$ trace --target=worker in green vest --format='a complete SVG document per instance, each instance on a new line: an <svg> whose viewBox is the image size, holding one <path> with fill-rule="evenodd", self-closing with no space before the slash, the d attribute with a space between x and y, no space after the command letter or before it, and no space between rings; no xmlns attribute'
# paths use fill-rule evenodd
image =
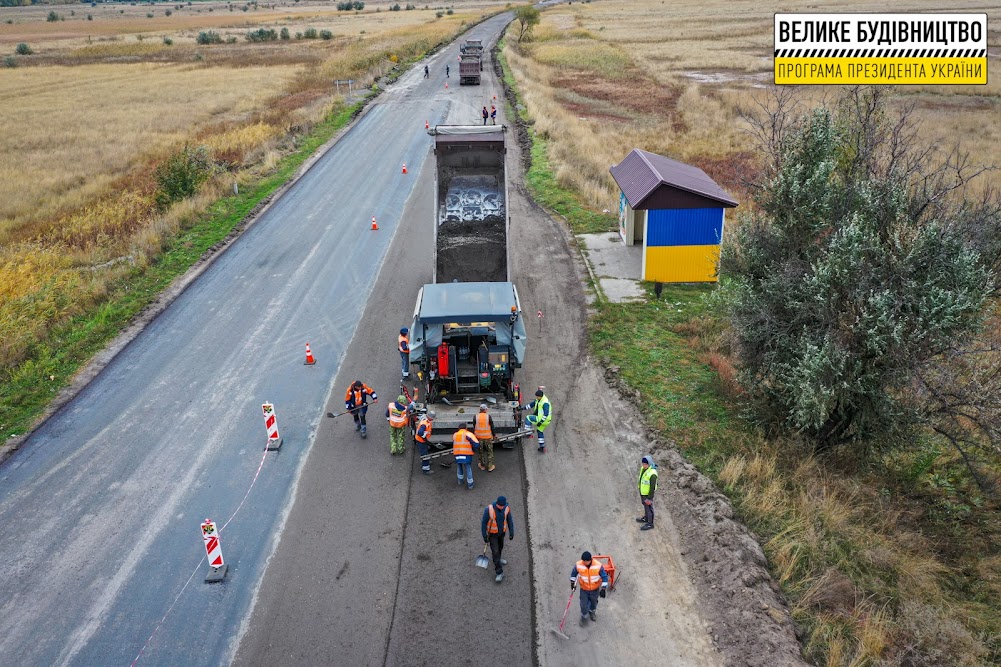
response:
<svg viewBox="0 0 1001 667"><path fill-rule="evenodd" d="M642 456L638 482L638 488L644 512L644 517L638 517L636 521L644 524L640 530L650 530L654 528L654 517L653 498L657 487L658 475L657 467L651 456Z"/></svg>
<svg viewBox="0 0 1001 667"><path fill-rule="evenodd" d="M528 429L536 428L538 436L538 452L545 453L546 449L544 432L546 428L552 420L552 411L551 404L542 387L535 392L536 399L527 406L527 415L525 421L525 427Z"/></svg>

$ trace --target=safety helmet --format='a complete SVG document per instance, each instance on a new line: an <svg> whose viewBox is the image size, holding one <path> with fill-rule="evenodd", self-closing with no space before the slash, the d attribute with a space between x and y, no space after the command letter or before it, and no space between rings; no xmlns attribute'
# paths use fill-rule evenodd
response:
<svg viewBox="0 0 1001 667"><path fill-rule="evenodd" d="M436 413L433 411L429 410L426 414L428 418L432 419L432 420L436 417Z"/></svg>

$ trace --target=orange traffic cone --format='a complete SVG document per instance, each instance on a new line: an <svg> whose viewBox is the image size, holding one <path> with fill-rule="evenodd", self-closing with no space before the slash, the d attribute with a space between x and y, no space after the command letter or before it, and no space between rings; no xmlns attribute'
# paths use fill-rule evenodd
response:
<svg viewBox="0 0 1001 667"><path fill-rule="evenodd" d="M448 83L446 81L445 85L445 89L449 88L448 87Z"/></svg>
<svg viewBox="0 0 1001 667"><path fill-rule="evenodd" d="M403 163L402 170L402 174L407 174L407 169L405 163Z"/></svg>
<svg viewBox="0 0 1001 667"><path fill-rule="evenodd" d="M496 101L497 97L496 99L496 94L493 95L493 100Z"/></svg>
<svg viewBox="0 0 1001 667"><path fill-rule="evenodd" d="M429 129L429 122L427 119L425 123L425 128L426 130Z"/></svg>
<svg viewBox="0 0 1001 667"><path fill-rule="evenodd" d="M315 364L315 359L311 351L309 343L306 343L306 359L304 363L306 365L311 365Z"/></svg>
<svg viewBox="0 0 1001 667"><path fill-rule="evenodd" d="M371 230L375 231L379 229L378 225L377 224L375 216L372 217L371 226Z"/></svg>

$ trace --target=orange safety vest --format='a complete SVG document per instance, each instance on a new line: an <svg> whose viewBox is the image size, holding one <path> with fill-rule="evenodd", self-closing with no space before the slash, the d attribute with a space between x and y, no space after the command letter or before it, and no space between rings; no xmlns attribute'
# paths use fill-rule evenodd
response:
<svg viewBox="0 0 1001 667"><path fill-rule="evenodd" d="M389 406L389 423L392 428L403 428L407 423L407 408L399 409L396 402L395 402Z"/></svg>
<svg viewBox="0 0 1001 667"><path fill-rule="evenodd" d="M419 442L424 443L428 442L432 432L432 421L424 415L418 423L416 432L415 433L415 439ZM422 425L426 427L423 438L420 434L420 430Z"/></svg>
<svg viewBox="0 0 1001 667"><path fill-rule="evenodd" d="M398 349L400 353L404 353L408 352L408 347L405 347L406 344L408 346L409 342L408 335L400 334L398 337Z"/></svg>
<svg viewBox="0 0 1001 667"><path fill-rule="evenodd" d="M576 565L578 575L577 579L582 590L589 591L597 590L600 586L602 582L600 571L602 566L599 561L592 559L590 568L582 561L578 561Z"/></svg>
<svg viewBox="0 0 1001 667"><path fill-rule="evenodd" d="M474 441L478 442L474 435L464 428L457 431L453 436L453 456L473 456L474 453L472 445L468 441L467 437L473 437Z"/></svg>
<svg viewBox="0 0 1001 667"><path fill-rule="evenodd" d="M345 402L351 402L353 406L360 406L365 402L364 399L366 393L374 398L375 392L369 387L363 383L362 387L359 391L354 389L353 385L348 387L345 397Z"/></svg>
<svg viewBox="0 0 1001 667"><path fill-rule="evenodd" d="M510 513L510 506L505 506L502 518L502 525L499 531L498 526L496 512L494 505L492 504L487 507L488 514L487 533L490 534L503 534L507 532L507 519Z"/></svg>
<svg viewBox="0 0 1001 667"><path fill-rule="evenodd" d="M474 434L478 439L493 438L494 435L490 426L490 418L488 414L483 412L481 412L476 415L474 423Z"/></svg>

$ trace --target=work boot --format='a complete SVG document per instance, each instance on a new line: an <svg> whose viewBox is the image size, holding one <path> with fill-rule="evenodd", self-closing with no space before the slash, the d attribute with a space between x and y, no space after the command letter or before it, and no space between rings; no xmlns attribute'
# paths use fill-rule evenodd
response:
<svg viewBox="0 0 1001 667"><path fill-rule="evenodd" d="M465 481L463 477L459 477L458 479L457 477L457 485L461 486L464 482Z"/></svg>
<svg viewBox="0 0 1001 667"><path fill-rule="evenodd" d="M360 424L361 423L355 422L354 426L356 432L360 430L361 427Z"/></svg>
<svg viewBox="0 0 1001 667"><path fill-rule="evenodd" d="M409 378L409 372L405 371L404 371L402 376L405 379Z"/></svg>
<svg viewBox="0 0 1001 667"><path fill-rule="evenodd" d="M471 490L474 488L474 484L475 483L471 482L467 485L467 489L470 490Z"/></svg>
<svg viewBox="0 0 1001 667"><path fill-rule="evenodd" d="M654 525L651 523L647 523L641 527L642 532L643 531L650 530L654 528Z"/></svg>
<svg viewBox="0 0 1001 667"><path fill-rule="evenodd" d="M433 474L433 471L429 468L422 468L422 473L425 475L429 475Z"/></svg>
<svg viewBox="0 0 1001 667"><path fill-rule="evenodd" d="M498 583L502 582L504 578L504 574L502 573L498 573L495 577L495 582Z"/></svg>
<svg viewBox="0 0 1001 667"><path fill-rule="evenodd" d="M644 516L642 517L637 517L635 520L636 522L641 523L646 523L646 517Z"/></svg>
<svg viewBox="0 0 1001 667"><path fill-rule="evenodd" d="M507 565L507 563L506 559L500 558L499 561L502 566Z"/></svg>
<svg viewBox="0 0 1001 667"><path fill-rule="evenodd" d="M486 468L482 463L478 463L478 466L480 470L486 470Z"/></svg>
<svg viewBox="0 0 1001 667"><path fill-rule="evenodd" d="M596 611L592 609L589 613L590 620L592 621L596 621Z"/></svg>
<svg viewBox="0 0 1001 667"><path fill-rule="evenodd" d="M362 438L368 437L367 436L367 426L363 423L360 428L360 433Z"/></svg>
<svg viewBox="0 0 1001 667"><path fill-rule="evenodd" d="M541 454L545 454L546 452L546 448L544 447L540 447L539 446L538 451Z"/></svg>
<svg viewBox="0 0 1001 667"><path fill-rule="evenodd" d="M491 472L495 470L496 466L494 465L490 465L487 469L488 472Z"/></svg>
<svg viewBox="0 0 1001 667"><path fill-rule="evenodd" d="M587 624L588 618L589 617L581 615L580 620L580 625L583 626Z"/></svg>

